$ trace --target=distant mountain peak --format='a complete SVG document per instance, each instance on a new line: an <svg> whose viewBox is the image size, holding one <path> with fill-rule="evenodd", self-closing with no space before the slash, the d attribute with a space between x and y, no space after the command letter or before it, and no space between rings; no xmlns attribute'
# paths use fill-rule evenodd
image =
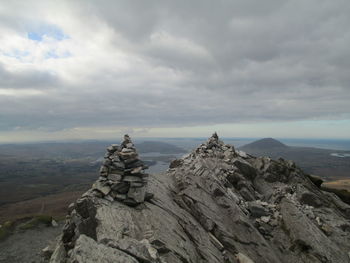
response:
<svg viewBox="0 0 350 263"><path fill-rule="evenodd" d="M277 140L272 138L265 138L261 139L246 145L241 148L247 148L262 149L281 148L288 148L288 146Z"/></svg>

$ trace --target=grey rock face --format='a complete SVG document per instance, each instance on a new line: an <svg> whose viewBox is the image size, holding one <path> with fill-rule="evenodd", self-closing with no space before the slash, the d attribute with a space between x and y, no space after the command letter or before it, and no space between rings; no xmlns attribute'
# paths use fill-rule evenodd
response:
<svg viewBox="0 0 350 263"><path fill-rule="evenodd" d="M70 252L70 261L73 262L96 263L97 262L112 263L116 262L125 263L136 263L140 262L133 257L122 251L118 249L109 247L102 244L99 244L94 240L88 237L83 234L81 234L76 242L75 246Z"/></svg>
<svg viewBox="0 0 350 263"><path fill-rule="evenodd" d="M244 161L245 160L235 160L233 163L235 167L237 167L240 172L248 178L252 180L256 177L256 171L249 163Z"/></svg>
<svg viewBox="0 0 350 263"><path fill-rule="evenodd" d="M166 174L150 175L147 188L156 195L149 201L143 202L135 208L118 201L111 202L89 190L70 209L63 235L51 258L51 262L110 262L207 263L242 262L249 263L342 262L349 262L350 236L349 207L332 194L323 192L292 162L281 160L276 161L265 157L257 158L235 151L233 147L225 144L215 135L190 154L172 165ZM124 189L125 194L118 194L120 199L126 199L129 192ZM141 180L130 180L126 184L142 184ZM114 188L123 189L122 185L114 182L111 192ZM132 148L132 144L124 143L128 148ZM110 152L121 147L113 146Z"/></svg>
<svg viewBox="0 0 350 263"><path fill-rule="evenodd" d="M309 192L306 192L302 194L300 198L300 202L303 204L309 205L315 207L319 207L323 205L323 204L322 200L319 199L317 195L314 194Z"/></svg>
<svg viewBox="0 0 350 263"><path fill-rule="evenodd" d="M270 215L270 211L263 206L255 202L252 202L248 204L248 209L250 212L252 217L259 218L263 216L268 216Z"/></svg>

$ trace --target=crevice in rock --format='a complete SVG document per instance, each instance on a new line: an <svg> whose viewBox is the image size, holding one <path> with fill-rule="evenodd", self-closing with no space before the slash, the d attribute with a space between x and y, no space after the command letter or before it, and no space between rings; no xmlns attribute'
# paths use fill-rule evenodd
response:
<svg viewBox="0 0 350 263"><path fill-rule="evenodd" d="M198 244L197 244L196 240L191 233L186 227L186 224L181 218L178 222L181 227L188 238L193 244L193 246L195 249L197 253L201 258L201 259L205 260L205 258L202 253L198 248Z"/></svg>
<svg viewBox="0 0 350 263"><path fill-rule="evenodd" d="M158 207L166 212L172 216L177 219L180 219L180 217L176 214L170 210L158 204L152 200L151 200L148 202Z"/></svg>
<svg viewBox="0 0 350 263"><path fill-rule="evenodd" d="M140 263L154 263L154 262L147 260L145 260L139 257L132 253L128 250L122 249L112 245L107 245L108 247L112 247L112 248L123 252L134 258L134 259Z"/></svg>

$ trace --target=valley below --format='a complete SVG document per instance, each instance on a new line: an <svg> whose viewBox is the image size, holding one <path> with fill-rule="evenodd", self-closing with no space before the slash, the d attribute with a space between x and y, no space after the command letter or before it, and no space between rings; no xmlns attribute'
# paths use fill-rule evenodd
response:
<svg viewBox="0 0 350 263"><path fill-rule="evenodd" d="M51 143L20 145L0 145L0 224L9 221L15 221L23 218L27 218L39 214L47 214L59 219L65 216L68 205L75 200L83 193L90 188L92 183L98 178L98 172L101 165L106 147L112 142L89 142L87 143ZM158 173L167 169L170 162L186 153L184 149L168 143L155 141L149 142L140 142L137 146L141 157L150 168L148 173Z"/></svg>

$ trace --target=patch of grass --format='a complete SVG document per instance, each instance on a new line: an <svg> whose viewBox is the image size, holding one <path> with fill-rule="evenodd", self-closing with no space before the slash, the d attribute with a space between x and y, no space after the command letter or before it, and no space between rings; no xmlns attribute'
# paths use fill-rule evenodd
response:
<svg viewBox="0 0 350 263"><path fill-rule="evenodd" d="M323 186L328 187L334 189L344 189L348 191L350 191L350 179L346 178L347 179L340 179L329 181L324 183Z"/></svg>
<svg viewBox="0 0 350 263"><path fill-rule="evenodd" d="M12 233L13 227L13 222L11 221L6 221L0 228L0 241L4 240L6 238Z"/></svg>
<svg viewBox="0 0 350 263"><path fill-rule="evenodd" d="M24 201L8 205L0 206L0 225L9 220L16 221L22 223L26 220L27 221L36 215L41 214L50 215L56 219L64 219L67 214L67 208L69 204L77 200L84 192L78 191L76 192L68 192L51 195L34 199ZM0 184L0 189L2 189L1 186ZM40 211L40 213L37 212Z"/></svg>
<svg viewBox="0 0 350 263"><path fill-rule="evenodd" d="M21 230L25 230L32 229L36 227L40 224L43 224L49 226L51 223L53 218L51 217L53 216L45 215L36 215L30 220L18 226L20 227L17 227Z"/></svg>
<svg viewBox="0 0 350 263"><path fill-rule="evenodd" d="M6 238L9 234L8 230L2 226L1 228L0 226L0 241Z"/></svg>
<svg viewBox="0 0 350 263"><path fill-rule="evenodd" d="M65 220L66 219L66 215L62 215L58 216L55 216L54 219L56 222L60 222Z"/></svg>
<svg viewBox="0 0 350 263"><path fill-rule="evenodd" d="M348 204L350 204L350 192L344 189L339 189L335 188L327 187L322 186L322 190L336 194L342 201Z"/></svg>

